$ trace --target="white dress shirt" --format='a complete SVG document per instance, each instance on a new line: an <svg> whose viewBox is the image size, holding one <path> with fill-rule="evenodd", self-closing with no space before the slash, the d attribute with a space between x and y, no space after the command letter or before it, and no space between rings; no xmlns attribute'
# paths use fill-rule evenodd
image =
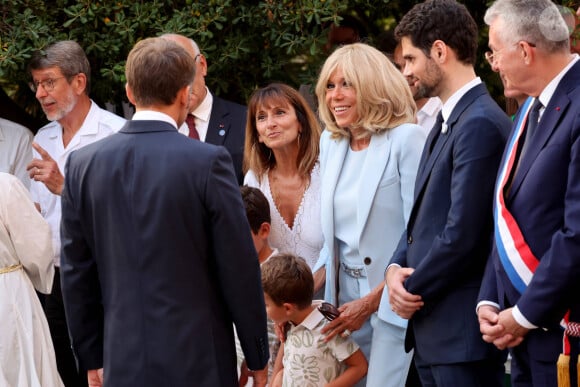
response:
<svg viewBox="0 0 580 387"><path fill-rule="evenodd" d="M434 125L436 121L437 116L442 107L442 103L439 97L433 97L428 99L428 100L422 108L417 111L417 124L424 128L426 132L426 135L428 135Z"/></svg>
<svg viewBox="0 0 580 387"><path fill-rule="evenodd" d="M195 127L199 135L200 141L205 142L207 134L212 109L213 101L213 97L210 91L206 88L206 95L202 103L190 114L193 114L195 121ZM189 129L185 121L179 128L178 132L187 136L189 135Z"/></svg>
<svg viewBox="0 0 580 387"><path fill-rule="evenodd" d="M110 135L118 131L125 124L126 120L112 113L100 108L97 104L91 101L91 107L82 125L65 149L62 134L63 130L61 125L56 121L51 122L39 130L34 139L55 161L63 175L66 162L71 152ZM53 259L56 266L60 267L60 246L61 197L50 192L43 182L32 181L30 190L33 201L40 205L42 215L48 222L51 228L53 245ZM41 159L40 155L33 150L34 157Z"/></svg>

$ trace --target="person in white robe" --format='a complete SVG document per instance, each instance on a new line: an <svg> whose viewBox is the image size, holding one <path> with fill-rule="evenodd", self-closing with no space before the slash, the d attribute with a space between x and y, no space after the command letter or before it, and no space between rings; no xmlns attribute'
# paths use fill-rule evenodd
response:
<svg viewBox="0 0 580 387"><path fill-rule="evenodd" d="M51 233L48 225L36 209L25 186L15 177L7 173L0 173L0 386L21 387L43 387L64 386L57 370L53 345L45 316L35 289L42 293L50 293L52 286L54 270L52 259L52 250Z"/></svg>

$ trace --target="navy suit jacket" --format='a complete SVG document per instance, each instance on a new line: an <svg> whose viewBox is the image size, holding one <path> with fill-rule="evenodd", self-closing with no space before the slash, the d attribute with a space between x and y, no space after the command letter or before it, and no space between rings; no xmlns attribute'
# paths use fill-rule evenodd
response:
<svg viewBox="0 0 580 387"><path fill-rule="evenodd" d="M516 221L532 252L540 262L528 287L522 295L513 287L499 259L495 243L482 285L479 299L497 302L502 309L517 305L524 317L534 325L559 332L559 323L566 310L571 310L571 320L580 322L580 118L580 62L577 62L563 77L543 113L531 143L521 161L505 203ZM529 334L531 350L548 361L555 361L561 350L561 334L549 343L540 338L534 340L534 330Z"/></svg>
<svg viewBox="0 0 580 387"><path fill-rule="evenodd" d="M205 141L207 143L224 146L229 152L232 158L233 164L238 185L242 185L244 176L242 170L247 109L245 106L235 103L213 96L213 103Z"/></svg>
<svg viewBox="0 0 580 387"><path fill-rule="evenodd" d="M415 268L414 273L405 281L405 288L411 293L420 295L426 304L410 318L406 343L407 349L414 347L425 362L432 364L443 364L479 360L496 353L494 347L482 341L475 309L477 296L490 248L492 224L492 196L495 177L511 121L489 95L484 85L480 84L469 90L456 105L446 123L448 128L446 134L432 130L428 137L419 167L415 188L415 200L408 224L391 261L402 266ZM435 141L435 145L429 158L428 151Z"/></svg>
<svg viewBox="0 0 580 387"><path fill-rule="evenodd" d="M238 187L232 172L231 159L225 149L185 138L170 124L159 121L130 121L116 134L72 153L67 161L65 186L62 195L62 288L73 349L82 370L104 367L105 386L237 386L236 359L233 328L234 323L250 369L262 369L268 361L268 351L265 310L258 262Z"/></svg>

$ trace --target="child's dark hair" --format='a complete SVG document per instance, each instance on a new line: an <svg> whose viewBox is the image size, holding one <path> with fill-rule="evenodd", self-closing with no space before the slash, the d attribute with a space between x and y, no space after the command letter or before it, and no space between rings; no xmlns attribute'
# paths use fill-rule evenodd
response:
<svg viewBox="0 0 580 387"><path fill-rule="evenodd" d="M257 188L246 186L240 187L242 198L246 212L247 218L253 233L256 234L259 232L260 228L263 223L271 223L270 210L269 204L263 193Z"/></svg>
<svg viewBox="0 0 580 387"><path fill-rule="evenodd" d="M272 300L278 307L284 303L296 304L299 309L303 309L309 307L312 303L314 284L313 276L310 268L304 259L291 254L277 254L269 259L261 265L263 290Z"/></svg>

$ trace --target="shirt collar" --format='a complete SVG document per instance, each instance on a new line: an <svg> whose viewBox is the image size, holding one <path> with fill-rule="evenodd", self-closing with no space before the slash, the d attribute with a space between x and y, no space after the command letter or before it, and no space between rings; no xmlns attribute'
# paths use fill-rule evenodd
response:
<svg viewBox="0 0 580 387"><path fill-rule="evenodd" d="M571 68L580 58L579 54L573 54L573 58L563 70L555 77L551 80L538 97L544 108L548 105L549 102L556 90L559 84L562 79Z"/></svg>
<svg viewBox="0 0 580 387"><path fill-rule="evenodd" d="M440 109L442 104L440 99L438 98L440 97L432 97L428 99L428 100L419 111L420 112L429 116L433 116L437 115Z"/></svg>
<svg viewBox="0 0 580 387"><path fill-rule="evenodd" d="M301 326L309 330L315 329L318 324L325 318L318 309L319 304L323 301L313 301L312 305L316 306L309 315L299 324L294 327L296 328Z"/></svg>
<svg viewBox="0 0 580 387"><path fill-rule="evenodd" d="M480 77L477 77L467 83L455 92L445 103L442 108L442 115L445 122L446 122L457 104L466 93L473 88L478 85L482 83Z"/></svg>
<svg viewBox="0 0 580 387"><path fill-rule="evenodd" d="M133 121L139 121L148 120L161 121L166 122L170 124L177 130L177 125L174 119L168 115L164 113L158 111L146 110L142 110L135 113L132 118Z"/></svg>
<svg viewBox="0 0 580 387"><path fill-rule="evenodd" d="M209 121L212 106L213 102L213 97L211 93L206 86L206 94L204 99L200 105L194 110L192 114L197 118L204 121Z"/></svg>

